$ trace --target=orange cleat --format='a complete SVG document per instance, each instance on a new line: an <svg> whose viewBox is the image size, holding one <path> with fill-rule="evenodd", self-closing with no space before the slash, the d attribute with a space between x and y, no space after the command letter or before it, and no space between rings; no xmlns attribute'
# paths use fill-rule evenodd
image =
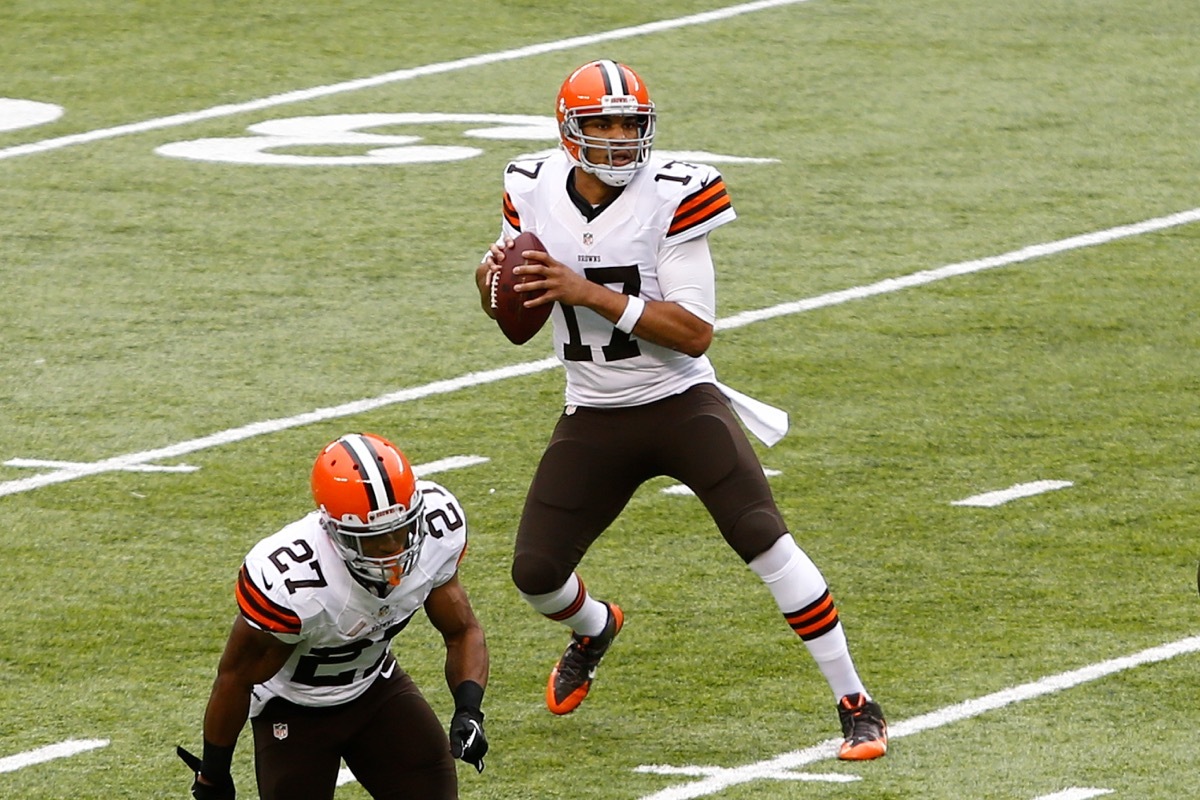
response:
<svg viewBox="0 0 1200 800"><path fill-rule="evenodd" d="M623 613L617 604L607 603L609 614L604 631L600 634L590 637L572 633L570 643L549 676L546 691L546 703L549 710L556 715L565 715L576 709L587 695L594 680L597 667L623 625Z"/></svg>

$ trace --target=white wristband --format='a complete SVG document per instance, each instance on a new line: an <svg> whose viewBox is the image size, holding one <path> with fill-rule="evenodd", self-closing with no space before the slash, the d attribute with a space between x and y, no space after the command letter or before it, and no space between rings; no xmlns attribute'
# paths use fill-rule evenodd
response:
<svg viewBox="0 0 1200 800"><path fill-rule="evenodd" d="M644 300L637 296L630 295L628 298L627 304L621 316L615 324L616 328L626 334L631 334L633 330L643 313L646 305Z"/></svg>

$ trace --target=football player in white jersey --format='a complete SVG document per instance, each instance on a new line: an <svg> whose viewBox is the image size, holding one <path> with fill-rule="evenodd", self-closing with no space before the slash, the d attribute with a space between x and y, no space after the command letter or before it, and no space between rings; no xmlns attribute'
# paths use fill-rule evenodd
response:
<svg viewBox="0 0 1200 800"><path fill-rule="evenodd" d="M454 496L437 483L416 478L405 455L389 441L375 434L348 434L324 447L314 465L310 481L317 509L259 542L246 556L235 586L239 611L222 655L204 718L202 758L180 748L179 755L196 772L192 792L195 800L232 800L236 796L230 770L235 743L248 717L252 723L258 791L263 800L332 800L342 759L375 800L452 800L458 797L455 757L483 769L486 742L481 705L490 665L485 637L457 573L468 543L465 514ZM448 733L390 651L390 642L423 609L446 645L445 675L456 704Z"/></svg>
<svg viewBox="0 0 1200 800"><path fill-rule="evenodd" d="M511 162L505 172L500 236L474 272L483 310L491 316L490 289L497 262L520 232L533 231L546 249L524 253L532 263L515 269L528 277L518 291L545 291L527 307L552 303L553 344L566 372L565 407L529 488L516 539L512 575L520 594L537 612L572 629L569 644L547 681L545 700L553 714L571 713L589 693L599 663L624 623L619 605L591 597L576 570L592 542L614 521L639 485L653 477L668 474L690 487L706 506L727 542L767 586L784 616L811 652L833 692L844 737L838 756L853 760L874 759L887 753L887 729L882 710L866 690L853 663L837 612L823 575L793 539L775 503L761 465L734 412L770 445L763 408L778 412L720 384L706 355L716 318L715 281L707 234L736 217L723 177L713 167L667 159L652 152L658 114L645 85L631 68L608 59L579 66L563 83L556 101L561 147L552 155Z"/></svg>

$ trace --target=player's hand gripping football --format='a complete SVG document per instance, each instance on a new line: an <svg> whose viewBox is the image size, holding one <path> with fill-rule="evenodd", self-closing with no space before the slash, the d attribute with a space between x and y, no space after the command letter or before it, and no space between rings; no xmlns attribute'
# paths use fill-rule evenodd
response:
<svg viewBox="0 0 1200 800"><path fill-rule="evenodd" d="M449 734L452 756L474 766L480 774L484 768L484 756L488 750L488 744L483 728L483 712L477 708L462 707L457 709L450 723Z"/></svg>
<svg viewBox="0 0 1200 800"><path fill-rule="evenodd" d="M191 793L194 800L236 800L236 791L231 775L219 776L205 775L205 779L213 783L205 783L200 780L200 775L203 770L203 763L201 759L182 747L177 745L177 754L192 771L194 776L194 781L191 788Z"/></svg>

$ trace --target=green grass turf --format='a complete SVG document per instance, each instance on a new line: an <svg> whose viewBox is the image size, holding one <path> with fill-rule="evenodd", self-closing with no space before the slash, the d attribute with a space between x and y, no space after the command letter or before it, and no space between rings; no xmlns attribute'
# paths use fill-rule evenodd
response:
<svg viewBox="0 0 1200 800"><path fill-rule="evenodd" d="M430 76L300 103L0 160L0 270L5 288L0 356L0 457L92 462L549 355L547 334L514 349L478 311L470 269L498 227L500 173L507 159L545 142L465 140L455 124L421 129L429 144L482 147L478 159L411 166L257 167L162 158L153 148L178 140L242 136L253 123L304 115L422 112L546 115L563 74L601 54L630 62L647 79L660 109L660 147L779 159L775 164L721 164L741 219L713 235L721 317L1196 208L1200 7L1185 0L891 3L814 0L716 22ZM1196 634L1200 325L1195 279L1200 230L1193 224L724 331L710 350L723 381L791 412L792 432L762 455L786 518L832 584L861 673L894 722ZM232 580L247 548L308 508L307 471L319 446L346 430L378 430L396 439L416 463L474 453L488 463L436 476L465 502L473 539L462 573L492 644L488 771L461 770L462 797L640 800L697 779L635 772L640 765L739 767L817 744L837 734L831 698L815 668L759 583L721 542L699 503L648 483L589 555L582 572L595 594L621 602L629 621L583 711L559 720L541 707L541 688L566 634L526 608L508 582L508 551L524 491L562 398L557 369L210 447L167 461L200 467L195 473L111 472L1 497L0 758L69 739L110 739L100 750L0 774L0 796L26 799L184 797L188 778L172 747L199 744L200 716L233 609ZM0 151L26 143L713 9L712 1L575 7L546 2L450 2L422 10L363 3L87 3L17 2L0 7L5 96L61 104L67 113L48 125L0 133ZM1176 798L1194 793L1196 655L1184 655L896 740L887 760L867 765L811 763L803 771L861 776L847 784L762 779L721 789L719 798L1036 799L1077 786L1112 790L1112 798ZM394 651L444 718L450 713L437 634L417 623L397 638ZM1047 478L1074 486L989 509L950 505L971 495ZM254 796L250 749L243 741L234 770L244 796ZM38 472L0 464L0 486ZM366 797L352 784L338 798Z"/></svg>

